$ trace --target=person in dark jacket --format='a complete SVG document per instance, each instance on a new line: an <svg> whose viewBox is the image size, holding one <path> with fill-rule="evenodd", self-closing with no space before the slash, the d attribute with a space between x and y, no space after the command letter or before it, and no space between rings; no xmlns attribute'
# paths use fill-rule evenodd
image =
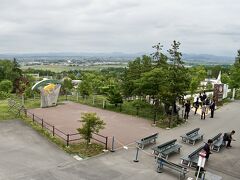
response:
<svg viewBox="0 0 240 180"><path fill-rule="evenodd" d="M209 159L209 155L212 154L210 148L211 150L211 144L213 143L212 139L209 139L207 143L205 144L203 149L206 153L206 159L208 160Z"/></svg>
<svg viewBox="0 0 240 180"><path fill-rule="evenodd" d="M231 138L233 137L231 136L235 134L235 130L232 130L232 131L228 133L224 133L223 140L223 141L227 142L226 148L233 147L231 145L231 141L235 141L235 139Z"/></svg>
<svg viewBox="0 0 240 180"><path fill-rule="evenodd" d="M198 97L194 103L195 110L195 114L194 112L195 115L199 107L199 99Z"/></svg>
<svg viewBox="0 0 240 180"><path fill-rule="evenodd" d="M202 100L200 101L206 101L207 97L206 92L204 91L202 96Z"/></svg>
<svg viewBox="0 0 240 180"><path fill-rule="evenodd" d="M210 118L213 118L214 117L215 105L215 101L213 100L210 106L211 114Z"/></svg>
<svg viewBox="0 0 240 180"><path fill-rule="evenodd" d="M185 110L184 119L188 119L190 110L191 109L191 105L189 100L187 100L187 102L183 105L185 106Z"/></svg>

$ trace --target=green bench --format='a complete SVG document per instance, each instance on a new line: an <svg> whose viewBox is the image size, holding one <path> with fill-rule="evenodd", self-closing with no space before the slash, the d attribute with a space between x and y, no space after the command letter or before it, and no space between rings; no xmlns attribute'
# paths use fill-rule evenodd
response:
<svg viewBox="0 0 240 180"><path fill-rule="evenodd" d="M163 171L164 166L170 168L171 170L175 170L175 171L179 172L179 179L185 179L187 172L188 174L188 169L185 167L181 165L176 164L172 162L166 160L166 159L159 157L157 159L157 171L158 173L162 173Z"/></svg>
<svg viewBox="0 0 240 180"><path fill-rule="evenodd" d="M144 149L144 146L152 143L156 144L156 140L158 137L158 133L154 133L156 134L153 134L149 136L143 138L138 141L136 141L138 147L142 149Z"/></svg>
<svg viewBox="0 0 240 180"><path fill-rule="evenodd" d="M195 142L198 140L203 140L203 134L199 134L198 131L199 133L200 128L195 128L197 129L192 129L194 130L190 131L187 133L181 136L179 137L181 137L183 142L185 143L189 143L190 144L195 145Z"/></svg>
<svg viewBox="0 0 240 180"><path fill-rule="evenodd" d="M221 148L225 146L225 142L223 140L222 133L220 133L217 135L213 138L212 137L213 142L211 146L211 149L216 152L219 152Z"/></svg>
<svg viewBox="0 0 240 180"><path fill-rule="evenodd" d="M180 149L182 146L178 144L175 144L177 140L178 139L173 139L175 140L172 140L157 146L152 148L153 152L154 155L159 156L166 159L168 158L169 154L176 152L180 153Z"/></svg>
<svg viewBox="0 0 240 180"><path fill-rule="evenodd" d="M199 156L200 151L201 152L204 147L205 146L202 146L198 148L188 155L180 158L181 160L181 164L186 165L190 167L197 167L198 160Z"/></svg>

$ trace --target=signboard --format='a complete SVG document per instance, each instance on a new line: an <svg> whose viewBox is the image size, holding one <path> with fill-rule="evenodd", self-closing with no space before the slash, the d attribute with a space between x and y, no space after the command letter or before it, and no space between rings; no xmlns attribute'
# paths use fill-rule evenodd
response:
<svg viewBox="0 0 240 180"><path fill-rule="evenodd" d="M214 84L214 96L213 96L216 103L217 104L221 104L222 100L223 100L223 96L224 84Z"/></svg>

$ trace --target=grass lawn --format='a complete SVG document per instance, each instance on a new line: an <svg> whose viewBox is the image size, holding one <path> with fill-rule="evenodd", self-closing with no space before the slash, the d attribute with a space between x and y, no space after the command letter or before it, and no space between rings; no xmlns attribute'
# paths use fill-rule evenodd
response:
<svg viewBox="0 0 240 180"><path fill-rule="evenodd" d="M40 107L40 99L26 99L24 104L25 108L29 109L38 108Z"/></svg>
<svg viewBox="0 0 240 180"><path fill-rule="evenodd" d="M8 112L8 105L7 100L0 100L0 120L4 120L15 119L16 117L10 112Z"/></svg>
<svg viewBox="0 0 240 180"><path fill-rule="evenodd" d="M50 71L58 73L63 71L78 70L99 70L108 68L112 67L116 68L121 67L126 67L127 65L123 63L123 64L104 65L96 65L80 66L74 66L58 65L41 65L25 66L21 67L21 69L25 70L29 68L33 69L46 70L50 70Z"/></svg>
<svg viewBox="0 0 240 180"><path fill-rule="evenodd" d="M89 144L87 148L87 144L84 142L77 144L73 144L69 146L69 147L65 149L68 153L73 154L77 154L82 157L88 157L95 156L102 153L104 149L104 147L102 145L94 143Z"/></svg>

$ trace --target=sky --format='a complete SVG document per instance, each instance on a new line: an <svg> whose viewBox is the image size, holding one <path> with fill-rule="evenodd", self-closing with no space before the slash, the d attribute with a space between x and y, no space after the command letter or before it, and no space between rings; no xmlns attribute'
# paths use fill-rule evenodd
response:
<svg viewBox="0 0 240 180"><path fill-rule="evenodd" d="M133 53L153 51L152 46L160 42L163 46L164 51L169 49L173 40L181 42L180 51L184 53L201 54L208 54L230 56L236 56L237 51L240 47L240 0L167 0L0 0L0 54L13 53L35 53L58 52L101 52L105 53L114 52Z"/></svg>

